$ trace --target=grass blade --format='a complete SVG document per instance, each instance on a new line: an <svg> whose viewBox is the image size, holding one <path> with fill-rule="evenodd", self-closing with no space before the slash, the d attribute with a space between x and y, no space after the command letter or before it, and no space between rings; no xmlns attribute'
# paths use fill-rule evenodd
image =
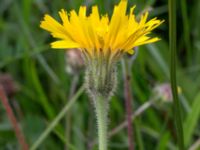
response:
<svg viewBox="0 0 200 150"><path fill-rule="evenodd" d="M173 99L174 114L174 118L176 129L177 139L179 150L184 150L184 141L183 132L182 121L181 117L180 104L177 91L176 74L176 53L177 47L176 43L177 38L176 27L176 0L170 0L168 1L169 3L169 46L171 54L171 67L170 74L171 84Z"/></svg>
<svg viewBox="0 0 200 150"><path fill-rule="evenodd" d="M195 98L193 103L191 109L190 113L188 114L184 123L184 128L185 134L184 132L185 138L185 142L187 146L189 144L192 137L193 133L196 128L194 127L197 125L200 114L200 92Z"/></svg>
<svg viewBox="0 0 200 150"><path fill-rule="evenodd" d="M54 128L65 115L66 113L74 103L84 90L85 89L83 85L77 92L74 96L64 107L52 122L47 128L41 135L37 140L32 146L30 149L31 150L36 150L39 146L47 137Z"/></svg>

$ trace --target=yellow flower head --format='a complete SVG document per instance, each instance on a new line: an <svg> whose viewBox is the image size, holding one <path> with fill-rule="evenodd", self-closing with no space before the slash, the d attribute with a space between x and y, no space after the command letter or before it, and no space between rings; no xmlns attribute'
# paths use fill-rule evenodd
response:
<svg viewBox="0 0 200 150"><path fill-rule="evenodd" d="M91 12L87 17L86 12L86 6L81 6L78 13L75 12L75 10L71 10L68 14L63 8L59 13L62 23L60 24L49 15L45 15L44 19L45 20L41 21L40 27L50 32L54 38L59 39L51 44L52 48L59 48L63 49L68 48L77 48L81 50L85 54L90 57L99 56L99 54L103 54L104 56L108 56L113 57L126 52L133 54L134 52L133 48L137 46L158 41L160 39L156 37L152 38L148 36L152 30L159 26L163 21L161 21L156 18L154 18L147 22L148 12L141 16L140 21L137 21L135 16L133 12L136 6L131 7L129 14L127 14L127 0L121 0L119 4L114 7L113 15L110 20L107 14L103 15L100 15L97 6L93 6Z"/></svg>

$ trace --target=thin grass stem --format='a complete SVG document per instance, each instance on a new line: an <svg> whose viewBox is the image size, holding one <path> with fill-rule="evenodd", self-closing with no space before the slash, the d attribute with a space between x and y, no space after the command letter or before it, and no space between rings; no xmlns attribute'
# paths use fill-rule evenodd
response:
<svg viewBox="0 0 200 150"><path fill-rule="evenodd" d="M184 40L186 47L187 51L186 49L187 53L187 59L188 63L190 63L192 56L191 42L190 39L190 28L188 15L187 11L187 7L186 0L182 0L180 1L182 13L183 26L184 34Z"/></svg>
<svg viewBox="0 0 200 150"><path fill-rule="evenodd" d="M71 135L70 137L71 131L71 126L72 128L71 123L72 121L71 116L72 118L71 113L71 111L69 111L66 115L65 122L66 120L65 135L65 136L68 142L70 143L71 138L70 140ZM78 81L79 77L78 74L75 74L73 77L72 82L70 88L69 96L68 99L71 100L71 99L75 93L78 83L79 79ZM69 148L66 142L65 149L65 150L69 150Z"/></svg>
<svg viewBox="0 0 200 150"><path fill-rule="evenodd" d="M177 47L176 43L177 38L176 25L176 0L171 0L167 1L169 2L169 46L171 54L171 61L170 74L171 84L173 99L174 118L174 120L176 128L177 139L179 150L184 150L184 142L183 131L181 115L180 104L177 91L176 74L176 53Z"/></svg>
<svg viewBox="0 0 200 150"><path fill-rule="evenodd" d="M134 121L136 118L137 117L141 115L143 113L155 103L156 100L157 102L158 98L159 97L155 97L149 100L137 109L131 116L131 120ZM114 128L108 133L109 137L111 137L117 134L118 133L128 125L128 123L126 119L125 121L118 125L118 126Z"/></svg>
<svg viewBox="0 0 200 150"><path fill-rule="evenodd" d="M83 85L76 93L72 98L64 107L52 122L40 136L35 142L30 149L31 150L36 150L40 145L48 136L55 127L59 122L65 115L66 113L76 101L78 98L83 92L85 88Z"/></svg>

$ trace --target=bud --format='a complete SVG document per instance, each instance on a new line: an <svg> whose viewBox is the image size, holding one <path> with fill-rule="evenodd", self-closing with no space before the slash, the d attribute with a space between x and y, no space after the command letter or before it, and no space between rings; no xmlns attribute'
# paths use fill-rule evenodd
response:
<svg viewBox="0 0 200 150"><path fill-rule="evenodd" d="M8 74L0 74L0 84L3 88L5 92L8 96L13 96L19 89L19 88L15 83L12 77Z"/></svg>
<svg viewBox="0 0 200 150"><path fill-rule="evenodd" d="M68 49L65 54L66 54L66 72L70 74L76 74L80 72L84 66L84 60L83 60L81 51L77 49Z"/></svg>
<svg viewBox="0 0 200 150"><path fill-rule="evenodd" d="M172 102L173 99L172 94L171 87L169 83L162 83L164 84L157 85L154 89L155 94L159 96L164 102ZM177 90L180 95L181 92L181 88L179 87L177 87Z"/></svg>

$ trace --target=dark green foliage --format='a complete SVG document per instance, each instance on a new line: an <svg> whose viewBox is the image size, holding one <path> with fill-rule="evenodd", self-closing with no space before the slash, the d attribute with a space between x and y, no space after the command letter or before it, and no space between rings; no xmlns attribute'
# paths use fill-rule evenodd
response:
<svg viewBox="0 0 200 150"><path fill-rule="evenodd" d="M108 12L111 15L113 6L118 3L118 0L59 0L55 1L45 0L0 0L0 73L7 73L11 75L19 87L19 91L13 97L9 98L12 107L25 135L28 145L32 145L58 114L65 104L69 102L71 95L72 84L73 80L77 75L71 75L65 72L65 52L60 50L54 50L50 48L49 43L53 40L45 31L39 28L39 24L46 12L57 18L59 17L57 13L61 8L78 10L80 5L87 5L90 7L95 4L99 5L102 13ZM184 127L185 143L187 149L199 139L200 135L200 110L200 102L199 98L200 90L200 13L200 0L189 1L183 0L178 0L177 7L177 49L177 84L182 88L182 93L179 94L181 102L181 111ZM165 21L159 28L155 30L154 35L159 36L162 40L154 44L138 47L139 54L131 69L132 71L131 77L132 93L133 98L132 107L133 112L137 110L143 104L151 100L155 95L154 88L157 84L170 82L169 72L170 56L168 42L168 18L167 1L161 0L129 0L130 6L136 4L136 13L138 14L145 9L151 9L150 18L157 17L160 19L165 19ZM65 115L70 117L63 118L38 148L42 150L61 150L67 146L71 150L88 150L89 145L95 142L97 136L94 109L89 99L86 94L82 94ZM133 124L136 150L174 150L177 148L173 118L172 103L159 100L137 117ZM120 63L118 65L118 83L116 92L110 103L109 122L109 131L121 124L125 119L126 116L125 111L122 67ZM19 145L2 103L0 101L0 150L12 150L21 149ZM128 149L128 142L127 131L125 128L110 138L109 150L123 150ZM84 74L82 70L78 76L78 81L75 88L74 94L83 83L83 78ZM93 149L97 149L97 145L93 144Z"/></svg>

